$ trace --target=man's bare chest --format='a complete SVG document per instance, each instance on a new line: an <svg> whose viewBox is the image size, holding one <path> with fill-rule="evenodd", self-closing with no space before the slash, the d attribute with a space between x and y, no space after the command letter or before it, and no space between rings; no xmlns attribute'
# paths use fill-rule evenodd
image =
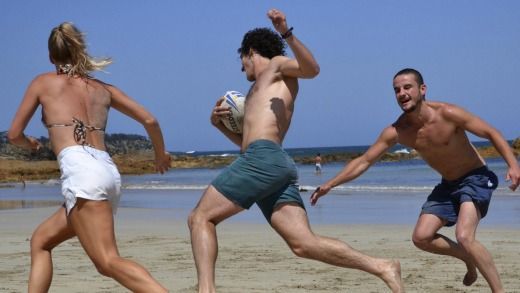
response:
<svg viewBox="0 0 520 293"><path fill-rule="evenodd" d="M451 125L440 125L437 123L432 123L418 127L410 127L398 130L398 142L402 144L413 148L419 151L435 148L439 149L439 150L450 146L459 134L459 130L455 127Z"/></svg>

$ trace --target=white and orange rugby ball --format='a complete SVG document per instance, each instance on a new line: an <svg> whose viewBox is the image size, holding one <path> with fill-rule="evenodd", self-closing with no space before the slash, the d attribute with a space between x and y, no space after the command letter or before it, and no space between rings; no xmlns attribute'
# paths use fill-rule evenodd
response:
<svg viewBox="0 0 520 293"><path fill-rule="evenodd" d="M231 113L221 118L222 122L227 128L233 132L238 134L242 133L243 127L244 114L245 96L241 93L237 91L227 91L223 97L224 99L220 106L229 106Z"/></svg>

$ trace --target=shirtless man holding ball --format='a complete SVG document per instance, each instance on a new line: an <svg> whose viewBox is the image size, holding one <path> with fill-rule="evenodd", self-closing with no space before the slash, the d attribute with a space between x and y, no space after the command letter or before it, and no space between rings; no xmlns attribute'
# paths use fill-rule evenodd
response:
<svg viewBox="0 0 520 293"><path fill-rule="evenodd" d="M253 83L246 98L243 134L235 133L226 128L220 119L230 113L228 108L217 103L211 114L211 123L227 137L241 148L241 155L212 182L189 217L192 247L197 270L199 292L215 292L215 265L218 249L217 245L216 224L250 207L256 202L274 230L282 237L297 256L313 259L337 266L362 270L381 278L393 292L404 292L400 274L400 265L398 261L374 258L360 253L341 241L316 235L311 231L303 202L299 194L297 171L294 163L281 146L290 124L294 108L294 103L298 90L298 78L312 78L319 74L319 66L312 54L294 35L292 27L288 27L285 16L280 10L272 9L267 14L277 32L267 28L256 28L246 33L238 51L246 78ZM285 57L286 41L296 59Z"/></svg>

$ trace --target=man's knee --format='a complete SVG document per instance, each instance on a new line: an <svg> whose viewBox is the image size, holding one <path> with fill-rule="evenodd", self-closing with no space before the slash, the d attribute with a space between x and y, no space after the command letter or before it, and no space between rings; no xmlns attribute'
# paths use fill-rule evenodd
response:
<svg viewBox="0 0 520 293"><path fill-rule="evenodd" d="M104 276L108 277L112 277L114 274L114 270L118 268L119 264L118 261L120 257L116 256L112 256L114 257L108 257L105 259L101 260L93 261L96 268L99 273Z"/></svg>
<svg viewBox="0 0 520 293"><path fill-rule="evenodd" d="M423 249L429 246L432 241L433 241L434 237L435 236L428 233L426 233L419 231L415 231L413 235L412 236L412 241L417 248Z"/></svg>
<svg viewBox="0 0 520 293"><path fill-rule="evenodd" d="M299 242L294 242L296 243L290 243L289 246L291 250L296 256L304 258L310 258L310 251L309 247L304 244Z"/></svg>
<svg viewBox="0 0 520 293"><path fill-rule="evenodd" d="M471 246L474 242L475 241L474 234L470 232L464 231L456 231L456 239L458 244L465 249L466 249Z"/></svg>
<svg viewBox="0 0 520 293"><path fill-rule="evenodd" d="M314 237L309 237L304 239L303 237L289 241L287 241L288 244L291 250L296 256L304 258L310 258L312 259L314 254L313 251L318 248L318 243L315 235Z"/></svg>
<svg viewBox="0 0 520 293"><path fill-rule="evenodd" d="M187 223L190 230L192 230L194 227L196 223L197 219L196 210L192 210L188 217Z"/></svg>
<svg viewBox="0 0 520 293"><path fill-rule="evenodd" d="M211 222L205 214L206 213L200 212L196 207L190 214L188 217L188 226L190 230L192 230L198 226L206 224L209 222Z"/></svg>

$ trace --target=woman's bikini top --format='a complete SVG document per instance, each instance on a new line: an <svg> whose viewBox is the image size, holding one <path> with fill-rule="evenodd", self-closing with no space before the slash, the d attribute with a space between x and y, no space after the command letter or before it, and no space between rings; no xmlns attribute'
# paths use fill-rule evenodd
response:
<svg viewBox="0 0 520 293"><path fill-rule="evenodd" d="M79 144L84 146L88 146L93 147L86 141L87 131L105 131L105 127L100 128L85 124L82 120L73 117L72 123L64 124L46 124L44 120L42 119L43 124L49 129L55 127L69 127L74 126L74 130L73 133L75 141Z"/></svg>

